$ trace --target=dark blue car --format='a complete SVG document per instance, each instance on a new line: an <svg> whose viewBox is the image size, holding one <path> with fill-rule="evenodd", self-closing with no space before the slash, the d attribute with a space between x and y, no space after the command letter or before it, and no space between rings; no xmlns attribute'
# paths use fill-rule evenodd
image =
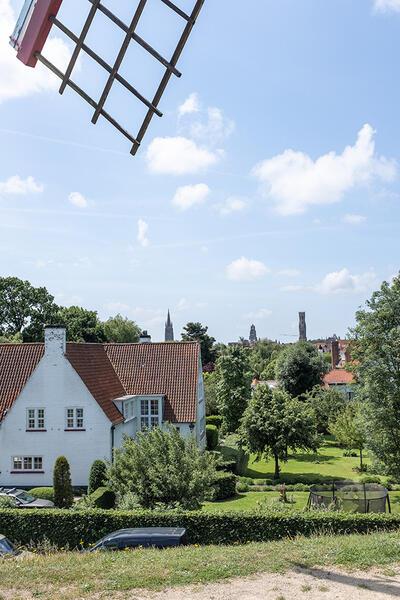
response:
<svg viewBox="0 0 400 600"><path fill-rule="evenodd" d="M150 528L123 529L109 534L96 543L89 551L91 552L100 550L107 551L125 550L131 548L146 547L161 548L174 547L186 544L186 530L183 528L148 527Z"/></svg>

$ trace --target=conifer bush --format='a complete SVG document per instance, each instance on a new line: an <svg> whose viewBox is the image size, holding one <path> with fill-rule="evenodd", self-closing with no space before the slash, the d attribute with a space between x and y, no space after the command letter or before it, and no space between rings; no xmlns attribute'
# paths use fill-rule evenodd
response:
<svg viewBox="0 0 400 600"><path fill-rule="evenodd" d="M207 447L208 450L215 450L218 446L219 438L219 434L218 429L216 425L208 424L210 425L206 425L206 429Z"/></svg>
<svg viewBox="0 0 400 600"><path fill-rule="evenodd" d="M99 488L104 487L107 477L107 468L106 464L103 460L97 459L92 464L90 471L89 477L88 494L92 494L94 492Z"/></svg>
<svg viewBox="0 0 400 600"><path fill-rule="evenodd" d="M54 501L55 506L59 508L70 508L73 504L74 499L71 481L70 467L68 461L63 455L57 458L55 463L53 475Z"/></svg>

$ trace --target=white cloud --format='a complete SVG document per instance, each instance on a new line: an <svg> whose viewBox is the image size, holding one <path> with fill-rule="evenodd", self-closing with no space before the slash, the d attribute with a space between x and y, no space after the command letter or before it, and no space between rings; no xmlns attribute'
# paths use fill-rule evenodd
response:
<svg viewBox="0 0 400 600"><path fill-rule="evenodd" d="M9 44L9 37L15 26L16 18L9 0L0 0L0 102L16 98L24 97L40 92L57 90L61 81L49 70L40 64L33 68L25 67L16 57L16 52ZM61 69L65 69L71 55L71 51L67 44L60 38L55 37L48 40L45 47L45 55L51 62Z"/></svg>
<svg viewBox="0 0 400 600"><path fill-rule="evenodd" d="M262 308L256 311L247 313L247 314L243 317L247 319L262 320L271 316L273 312L269 309L265 308Z"/></svg>
<svg viewBox="0 0 400 600"><path fill-rule="evenodd" d="M236 212L240 212L246 209L247 203L246 199L238 197L232 196L227 198L224 202L215 206L219 212L221 216L226 216Z"/></svg>
<svg viewBox="0 0 400 600"><path fill-rule="evenodd" d="M221 154L218 152L213 152L199 146L193 141L184 137L168 137L162 138L158 137L151 142L148 148L146 156L149 170L155 174L183 175L188 174L194 174L207 169L217 163L220 159Z"/></svg>
<svg viewBox="0 0 400 600"><path fill-rule="evenodd" d="M190 115L188 114L198 113L200 110L200 104L199 99L197 93L193 93L179 106L178 111L179 116Z"/></svg>
<svg viewBox="0 0 400 600"><path fill-rule="evenodd" d="M371 270L365 273L357 275L351 273L347 268L343 268L342 270L335 272L328 273L323 279L315 288L315 290L323 294L333 294L347 292L364 292L371 288L376 282L376 274Z"/></svg>
<svg viewBox="0 0 400 600"><path fill-rule="evenodd" d="M366 216L357 214L345 214L343 218L343 222L347 224L356 225L366 222L367 218Z"/></svg>
<svg viewBox="0 0 400 600"><path fill-rule="evenodd" d="M253 281L261 278L266 275L269 271L265 264L260 261L248 259L244 257L242 257L229 264L226 268L226 274L229 280L240 282Z"/></svg>
<svg viewBox="0 0 400 600"><path fill-rule="evenodd" d="M225 117L221 109L214 107L209 107L207 110L207 115L205 120L192 123L189 128L190 136L198 140L206 143L212 146L218 145L224 142L235 130L235 122Z"/></svg>
<svg viewBox="0 0 400 600"><path fill-rule="evenodd" d="M69 202L73 205L78 208L87 208L88 206L88 202L86 198L81 193L77 192L71 192L68 197Z"/></svg>
<svg viewBox="0 0 400 600"><path fill-rule="evenodd" d="M148 224L143 220L139 219L137 224L138 230L137 236L137 240L143 248L144 247L148 247L149 245L149 240L147 236L149 228Z"/></svg>
<svg viewBox="0 0 400 600"><path fill-rule="evenodd" d="M5 181L0 183L0 194L9 195L26 195L30 193L40 193L44 191L44 186L36 181L32 176L27 177L26 179L22 179L18 174L9 178Z"/></svg>
<svg viewBox="0 0 400 600"><path fill-rule="evenodd" d="M399 12L400 12L400 0L374 0L374 7L377 11L386 12L392 11Z"/></svg>
<svg viewBox="0 0 400 600"><path fill-rule="evenodd" d="M183 186L178 188L172 201L173 205L180 210L184 211L189 209L197 205L203 204L206 200L210 193L210 188L205 184L198 184L194 185Z"/></svg>
<svg viewBox="0 0 400 600"><path fill-rule="evenodd" d="M366 123L359 132L354 146L347 146L341 154L330 152L314 160L305 153L288 149L281 154L261 162L253 169L252 174L260 181L264 195L273 201L277 212L284 216L304 213L311 205L329 204L339 202L348 191L357 186L364 185L374 180L392 181L396 174L396 166L394 161L376 155L374 137L375 132L371 126Z"/></svg>

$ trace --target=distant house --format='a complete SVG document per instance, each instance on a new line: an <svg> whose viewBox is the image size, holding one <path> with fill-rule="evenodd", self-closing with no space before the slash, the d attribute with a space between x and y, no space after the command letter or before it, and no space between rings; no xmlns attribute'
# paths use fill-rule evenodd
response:
<svg viewBox="0 0 400 600"><path fill-rule="evenodd" d="M65 455L70 462L73 486L87 486L90 465L97 458L111 460L113 449L121 446L124 435L134 438L138 431L172 423L184 437L194 435L200 448L205 448L205 407L200 348L197 343L88 344L66 343L66 329L61 327L46 327L44 344L0 344L0 486L44 486L52 484L52 473L55 460L59 455Z"/></svg>
<svg viewBox="0 0 400 600"><path fill-rule="evenodd" d="M333 387L344 394L348 400L353 399L356 391L356 381L354 375L344 367L349 364L350 358L348 351L348 344L346 345L344 350L339 340L333 340L331 344L332 362L332 369L325 375L323 380L325 387Z"/></svg>

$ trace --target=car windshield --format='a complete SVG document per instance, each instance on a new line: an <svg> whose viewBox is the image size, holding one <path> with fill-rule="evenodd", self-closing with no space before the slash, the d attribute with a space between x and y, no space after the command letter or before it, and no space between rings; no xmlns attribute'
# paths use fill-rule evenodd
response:
<svg viewBox="0 0 400 600"><path fill-rule="evenodd" d="M1 538L3 539L0 539L0 553L10 553L14 552L14 549L10 541L5 538Z"/></svg>
<svg viewBox="0 0 400 600"><path fill-rule="evenodd" d="M15 495L18 500L25 504L35 501L35 498L27 493L22 491L16 494Z"/></svg>

